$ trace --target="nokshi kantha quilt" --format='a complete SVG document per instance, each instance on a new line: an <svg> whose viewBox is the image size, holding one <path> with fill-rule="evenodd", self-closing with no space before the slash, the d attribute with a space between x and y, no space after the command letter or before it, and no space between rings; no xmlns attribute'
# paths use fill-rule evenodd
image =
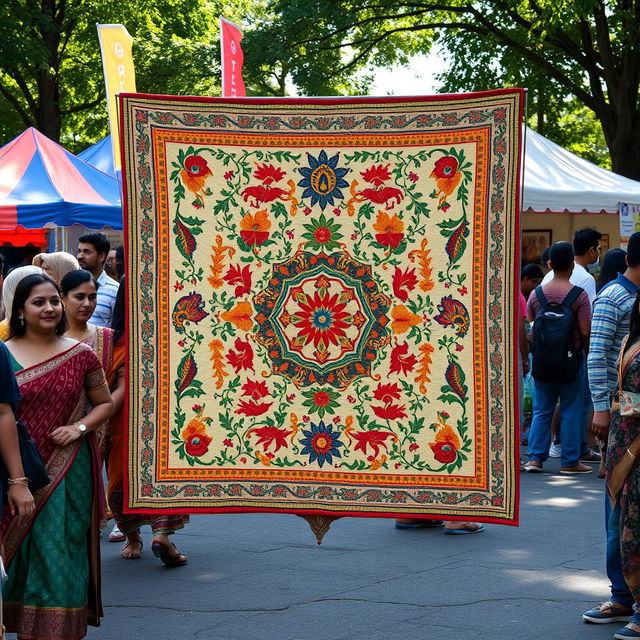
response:
<svg viewBox="0 0 640 640"><path fill-rule="evenodd" d="M518 500L516 350L522 90L503 90L476 94L410 98L306 99L204 99L130 94L121 97L128 265L128 508L139 511L170 510L178 512L275 511L301 514L424 517L517 523Z"/></svg>

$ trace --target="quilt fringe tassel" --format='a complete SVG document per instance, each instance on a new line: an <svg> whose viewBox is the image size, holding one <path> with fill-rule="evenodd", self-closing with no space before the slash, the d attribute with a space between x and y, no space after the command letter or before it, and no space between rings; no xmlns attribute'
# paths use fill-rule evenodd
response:
<svg viewBox="0 0 640 640"><path fill-rule="evenodd" d="M315 535L318 545L321 544L325 535L328 531L333 521L337 520L341 516L328 516L309 514L311 515L299 515L308 522L314 535Z"/></svg>

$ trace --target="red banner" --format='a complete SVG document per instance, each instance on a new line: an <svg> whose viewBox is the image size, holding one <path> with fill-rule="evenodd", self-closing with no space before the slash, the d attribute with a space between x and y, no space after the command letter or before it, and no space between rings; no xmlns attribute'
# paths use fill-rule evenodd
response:
<svg viewBox="0 0 640 640"><path fill-rule="evenodd" d="M233 97L246 96L245 88L242 75L243 60L244 58L241 46L242 33L238 26L220 16L221 40L222 84L222 97Z"/></svg>

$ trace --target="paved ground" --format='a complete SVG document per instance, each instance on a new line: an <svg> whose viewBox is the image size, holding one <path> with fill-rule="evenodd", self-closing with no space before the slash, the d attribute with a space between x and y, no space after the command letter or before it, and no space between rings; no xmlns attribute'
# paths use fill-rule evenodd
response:
<svg viewBox="0 0 640 640"><path fill-rule="evenodd" d="M251 640L444 639L504 639L595 640L611 638L619 625L587 625L581 621L581 612L608 595L608 583L603 570L603 481L594 476L565 477L552 473L559 467L556 460L545 465L552 472L541 475L522 474L522 525L518 528L489 525L484 533L468 536L444 536L440 530L394 530L392 520L350 518L336 521L319 548L302 518L280 515L195 516L185 532L175 536L178 547L191 557L188 567L165 570L145 547L142 561L123 561L118 557L119 545L103 542L103 597L106 610L102 628L89 632L89 640L177 640L190 639Z"/></svg>

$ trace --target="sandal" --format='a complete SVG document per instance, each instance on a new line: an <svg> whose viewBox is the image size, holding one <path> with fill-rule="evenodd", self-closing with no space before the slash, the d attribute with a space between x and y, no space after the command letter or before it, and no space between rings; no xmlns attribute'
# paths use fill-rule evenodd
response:
<svg viewBox="0 0 640 640"><path fill-rule="evenodd" d="M143 543L142 539L135 539L128 542L122 547L120 555L122 559L133 560L141 558L141 554L143 547ZM130 555L123 555L127 548L131 548L132 550ZM139 545L139 551L133 551L133 545L137 544Z"/></svg>
<svg viewBox="0 0 640 640"><path fill-rule="evenodd" d="M177 551L177 549L172 542L170 547L156 540L152 544L152 551L155 556L161 559L161 560L166 567L172 567L183 566L188 563L188 556ZM171 554L171 546L174 552L175 553Z"/></svg>

